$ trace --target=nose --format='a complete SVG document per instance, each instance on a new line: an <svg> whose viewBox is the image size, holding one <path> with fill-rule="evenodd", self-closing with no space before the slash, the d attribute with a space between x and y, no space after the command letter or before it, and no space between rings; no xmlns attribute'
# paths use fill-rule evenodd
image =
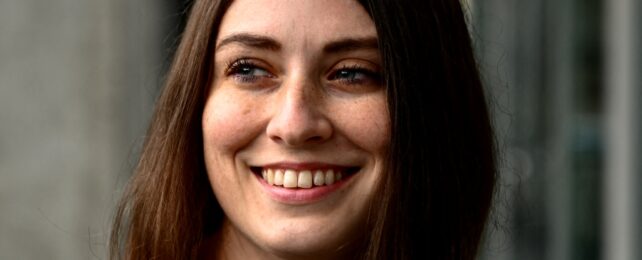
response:
<svg viewBox="0 0 642 260"><path fill-rule="evenodd" d="M333 131L331 123L319 106L323 101L322 93L315 91L316 86L310 84L306 84L301 80L296 80L290 83L285 83L280 87L273 114L267 126L267 135L273 141L287 146L296 147L312 144L322 143L332 137Z"/></svg>

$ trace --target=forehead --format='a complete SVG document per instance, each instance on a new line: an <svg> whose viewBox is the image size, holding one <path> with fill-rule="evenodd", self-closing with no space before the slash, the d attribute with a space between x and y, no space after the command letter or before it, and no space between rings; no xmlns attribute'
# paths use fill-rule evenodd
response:
<svg viewBox="0 0 642 260"><path fill-rule="evenodd" d="M376 30L373 22L364 8L355 0L235 0L225 14L219 29L218 40L226 36L237 33L250 33L270 36L282 41L286 42L296 39L308 42L319 42L348 37L369 37L376 36Z"/></svg>

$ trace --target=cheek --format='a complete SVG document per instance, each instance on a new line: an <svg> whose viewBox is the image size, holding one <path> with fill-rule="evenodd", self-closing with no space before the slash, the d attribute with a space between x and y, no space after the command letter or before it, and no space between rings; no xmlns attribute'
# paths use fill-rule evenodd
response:
<svg viewBox="0 0 642 260"><path fill-rule="evenodd" d="M354 143L363 148L379 155L384 153L389 145L391 136L390 131L390 119L385 96L378 95L350 104L348 108L340 112L341 116L342 131Z"/></svg>
<svg viewBox="0 0 642 260"><path fill-rule="evenodd" d="M257 122L257 117L256 113L252 111L252 105L248 100L223 93L218 93L214 92L208 99L203 114L202 125L205 147L214 148L220 152L233 152L250 142L256 134Z"/></svg>

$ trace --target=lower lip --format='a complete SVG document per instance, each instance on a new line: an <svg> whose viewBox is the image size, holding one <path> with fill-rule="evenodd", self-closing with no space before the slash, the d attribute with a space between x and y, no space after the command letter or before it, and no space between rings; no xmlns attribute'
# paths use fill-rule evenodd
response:
<svg viewBox="0 0 642 260"><path fill-rule="evenodd" d="M298 205L314 203L321 200L338 191L343 187L347 185L352 178L356 173L344 177L343 179L330 185L318 186L314 186L311 188L285 188L281 186L275 186L271 185L265 180L262 177L255 174L255 176L269 195L270 197L279 202L287 204Z"/></svg>

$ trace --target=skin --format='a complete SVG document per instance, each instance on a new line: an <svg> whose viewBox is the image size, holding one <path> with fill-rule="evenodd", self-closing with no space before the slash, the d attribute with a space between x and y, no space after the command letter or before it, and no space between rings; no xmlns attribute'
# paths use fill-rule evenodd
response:
<svg viewBox="0 0 642 260"><path fill-rule="evenodd" d="M373 21L356 1L334 0L320 0L306 1L240 0L234 2L224 16L216 42L214 79L207 98L202 120L205 160L208 176L216 197L226 215L222 230L210 242L210 257L221 259L287 259L291 258L324 259L348 258L364 227L369 201L376 192L377 183L385 173L386 154L390 139L390 126L385 87L379 78L381 63L378 51L371 43L376 41L376 32ZM284 161L297 163L316 162L360 167L359 171L341 188L318 201L294 205L275 201L249 167ZM343 42L347 39L356 40L351 48L327 49L329 44Z"/></svg>

